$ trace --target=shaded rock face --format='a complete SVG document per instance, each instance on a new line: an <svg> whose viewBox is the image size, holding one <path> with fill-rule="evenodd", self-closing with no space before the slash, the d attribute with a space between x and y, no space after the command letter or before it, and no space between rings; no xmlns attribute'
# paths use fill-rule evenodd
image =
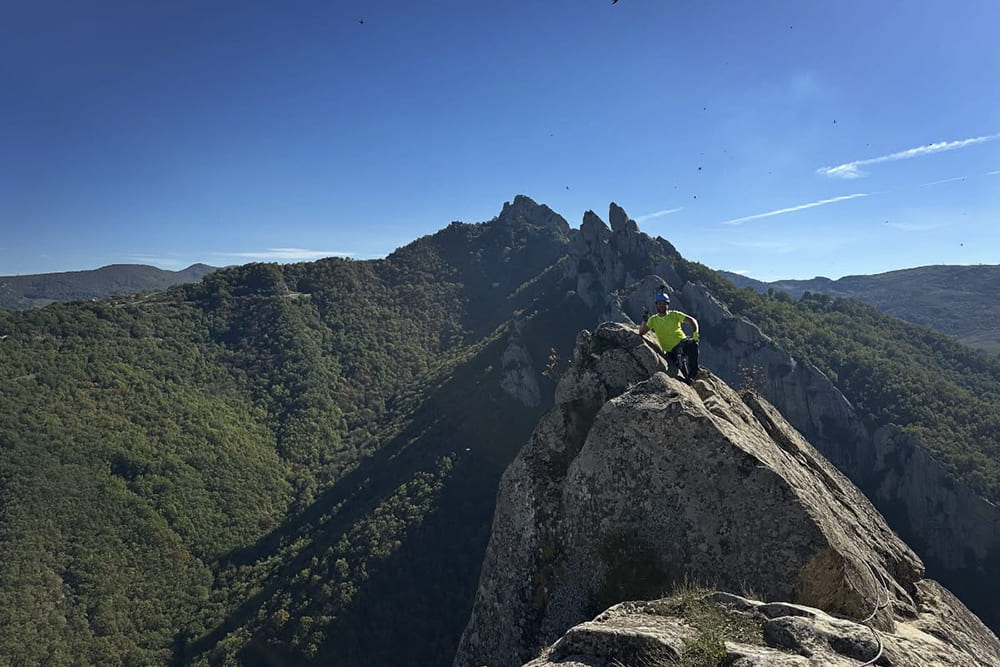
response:
<svg viewBox="0 0 1000 667"><path fill-rule="evenodd" d="M629 218L621 207L612 202L610 209L611 229L592 211L585 212L580 229L571 234L570 259L566 267L566 278L575 282L577 295L588 307L602 309L611 314L608 320L624 321L625 313L615 312L614 293L642 277L653 273L671 278L677 284L680 280L665 257L676 253L675 249L663 239L653 239L639 231L637 224Z"/></svg>
<svg viewBox="0 0 1000 667"><path fill-rule="evenodd" d="M570 630L525 667L608 666L619 664L651 664L642 658L655 655L658 664L685 658L699 638L708 636L722 644L718 663L735 667L776 666L824 667L853 666L878 658L877 664L898 667L954 666L963 667L1000 663L1000 643L975 616L963 612L942 588L929 581L921 581L914 588L919 611L914 619L897 620L893 632L876 631L865 625L831 615L812 607L782 603L765 603L722 592L704 596L704 603L747 618L752 627L759 625L761 631L752 644L744 637L728 637L726 625L704 632L693 626L666 600L621 603Z"/></svg>
<svg viewBox="0 0 1000 667"><path fill-rule="evenodd" d="M510 396L526 407L537 407L540 403L541 397L538 379L538 373L535 369L535 364L523 341L524 321L515 321L513 332L501 358L501 389Z"/></svg>
<svg viewBox="0 0 1000 667"><path fill-rule="evenodd" d="M657 598L679 581L694 580L732 591L750 587L769 599L787 600L853 618L864 618L888 592L890 602L874 617L876 626L889 631L899 619L915 619L921 614L917 586L924 576L921 561L894 534L864 496L792 428L771 405L751 394L745 401L717 377L707 372L690 387L667 374L661 357L627 325L609 323L578 337L573 363L557 387L555 407L546 414L501 481L493 528L472 616L461 641L454 665L521 665L570 628L620 600ZM972 615L953 598L949 603L963 615Z"/></svg>

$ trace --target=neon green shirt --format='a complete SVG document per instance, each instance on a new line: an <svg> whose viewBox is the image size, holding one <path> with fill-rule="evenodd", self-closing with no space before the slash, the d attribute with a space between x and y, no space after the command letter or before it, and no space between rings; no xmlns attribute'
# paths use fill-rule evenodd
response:
<svg viewBox="0 0 1000 667"><path fill-rule="evenodd" d="M688 316L680 311L667 311L664 315L654 314L648 317L646 324L649 329L655 332L658 341L662 349L667 352L671 351L678 343L686 337L681 325Z"/></svg>

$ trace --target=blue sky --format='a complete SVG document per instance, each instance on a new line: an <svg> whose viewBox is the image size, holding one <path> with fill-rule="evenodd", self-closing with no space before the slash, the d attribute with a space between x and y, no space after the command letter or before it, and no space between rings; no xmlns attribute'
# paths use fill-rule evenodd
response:
<svg viewBox="0 0 1000 667"><path fill-rule="evenodd" d="M547 204L577 227L588 208L606 218L610 201L620 203L645 233L667 237L688 259L765 280L872 273L928 264L1000 264L1000 51L995 44L1000 8L997 0L762 1L574 0L285 2L74 2L5 3L0 30L0 275L89 269L112 263L145 263L175 270L196 262L220 265L257 261L296 261L337 254L363 259L377 257L450 223L488 221L518 193Z"/></svg>

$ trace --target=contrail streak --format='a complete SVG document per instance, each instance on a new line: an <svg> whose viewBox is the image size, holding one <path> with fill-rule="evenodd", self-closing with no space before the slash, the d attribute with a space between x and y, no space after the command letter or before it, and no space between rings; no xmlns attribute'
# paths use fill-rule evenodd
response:
<svg viewBox="0 0 1000 667"><path fill-rule="evenodd" d="M947 142L938 142L878 157L854 161L835 166L827 166L817 169L817 173L828 176L847 179L860 178L866 174L859 167L873 164L914 158L919 156L958 149L973 145L990 141L1000 138L1000 134L995 134Z"/></svg>
<svg viewBox="0 0 1000 667"><path fill-rule="evenodd" d="M857 193L853 194L837 197L777 210L764 213L747 216L724 221L723 224L740 224L747 221L769 217L834 203L869 196L873 193Z"/></svg>

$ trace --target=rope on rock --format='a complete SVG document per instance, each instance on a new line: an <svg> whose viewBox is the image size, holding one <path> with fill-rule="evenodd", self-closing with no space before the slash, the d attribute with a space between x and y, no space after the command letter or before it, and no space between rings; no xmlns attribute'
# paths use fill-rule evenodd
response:
<svg viewBox="0 0 1000 667"><path fill-rule="evenodd" d="M864 625L871 631L878 645L878 650L875 656L866 662L863 663L861 667L867 667L874 664L882 657L884 650L884 646L879 633L873 626L871 622L880 610L889 607L890 595L888 587L884 579L867 561L864 561L870 573L877 589L881 589L885 596L885 602L880 601L881 595L877 594L874 610L865 618L859 622Z"/></svg>

